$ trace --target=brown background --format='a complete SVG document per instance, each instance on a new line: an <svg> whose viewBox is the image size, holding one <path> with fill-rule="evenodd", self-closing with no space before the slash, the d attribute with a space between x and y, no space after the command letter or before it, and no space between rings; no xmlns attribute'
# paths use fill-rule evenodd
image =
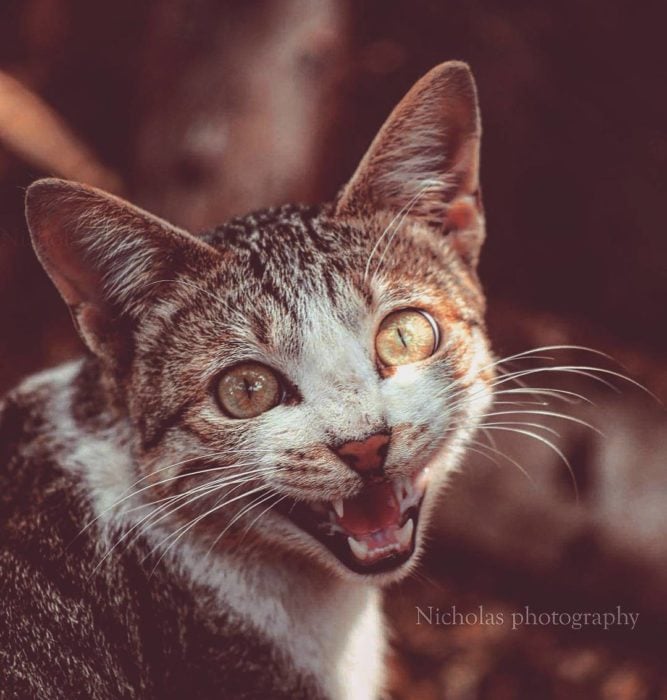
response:
<svg viewBox="0 0 667 700"><path fill-rule="evenodd" d="M667 111L664 28L661 3L589 0L574 3L490 2L284 0L244 2L193 0L92 3L81 0L4 0L0 14L0 148L0 391L10 387L20 376L79 352L65 309L33 258L22 217L23 189L36 177L55 174L105 184L193 231L243 211L291 199L315 200L331 196L348 176L389 110L417 77L438 62L455 57L470 62L478 82L484 127L483 178L489 234L480 269L491 301L490 326L500 355L551 342L575 342L599 347L621 360L628 372L663 398L667 395L666 349L667 247L664 206L667 184ZM419 577L389 595L389 611L397 629L394 683L396 698L666 698L667 690L661 659L667 649L667 607L665 603L667 426L663 409L626 386L621 397L585 382L556 383L595 397L599 410L571 409L608 430L604 441L567 427L560 442L573 464L583 498L575 503L562 467L528 440L510 440L501 451L520 456L539 482L535 492L508 463L498 469L476 456L444 502L439 534ZM481 625L425 629L414 624L414 602L449 609L452 604L510 611L528 604L550 610L642 609L639 630L569 632L552 626L512 631ZM6 90L7 75L19 80L26 92ZM55 137L65 138L66 147L49 150Z"/></svg>

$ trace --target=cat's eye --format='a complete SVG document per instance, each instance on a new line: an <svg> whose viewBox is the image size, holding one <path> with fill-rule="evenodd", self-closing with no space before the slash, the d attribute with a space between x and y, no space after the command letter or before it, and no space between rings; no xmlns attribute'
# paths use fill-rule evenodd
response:
<svg viewBox="0 0 667 700"><path fill-rule="evenodd" d="M414 309L404 309L390 313L384 318L378 331L375 342L377 357L384 366L395 366L413 363L428 358L436 351L439 344L439 329L433 318L426 312Z"/></svg>
<svg viewBox="0 0 667 700"><path fill-rule="evenodd" d="M217 385L217 396L222 409L232 417L240 419L253 418L273 408L282 400L282 389L280 381L273 371L260 363L252 362L246 362L237 365L226 371L220 378Z"/></svg>

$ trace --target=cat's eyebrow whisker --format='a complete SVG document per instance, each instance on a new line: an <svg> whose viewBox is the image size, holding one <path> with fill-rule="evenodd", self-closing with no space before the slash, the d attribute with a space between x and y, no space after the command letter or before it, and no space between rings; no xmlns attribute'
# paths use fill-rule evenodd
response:
<svg viewBox="0 0 667 700"><path fill-rule="evenodd" d="M491 430L511 432L531 437L547 446L561 459L568 469L572 483L575 496L575 501L579 504L579 491L574 471L569 461L563 452L549 440L543 436L533 432L520 428L509 427L504 425L487 425L483 425Z"/></svg>
<svg viewBox="0 0 667 700"><path fill-rule="evenodd" d="M399 220L394 227L389 239L385 245L375 269L374 276L376 276L380 270L387 252L390 248L396 235L400 229L405 219L413 207L423 195L424 196L430 189L442 187L442 183L436 180L428 180L412 199L408 202L406 209L404 206L405 211L401 210L398 214L402 214ZM391 224L385 230L378 241L378 245L390 229ZM369 264L372 257L374 253L369 257Z"/></svg>
<svg viewBox="0 0 667 700"><path fill-rule="evenodd" d="M441 186L440 182L436 180L425 180L423 186L399 211L393 218L378 238L371 251L365 267L363 279L365 283L369 273L372 260L384 238L395 225L395 230L399 229L410 210L418 200L428 189ZM376 275L382 263L382 258L377 266L374 275ZM391 241L385 247L385 252Z"/></svg>

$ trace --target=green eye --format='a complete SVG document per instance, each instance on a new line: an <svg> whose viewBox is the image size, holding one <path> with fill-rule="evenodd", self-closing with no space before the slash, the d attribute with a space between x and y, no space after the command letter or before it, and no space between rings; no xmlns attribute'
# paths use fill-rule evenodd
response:
<svg viewBox="0 0 667 700"><path fill-rule="evenodd" d="M255 417L273 408L280 403L282 396L282 391L279 379L273 371L260 363L252 362L247 362L235 366L224 373L219 380L217 387L217 395L221 406L226 413L232 417L242 419Z"/></svg>
<svg viewBox="0 0 667 700"><path fill-rule="evenodd" d="M375 342L377 357L386 366L395 366L413 363L430 357L437 349L439 342L439 328L431 316L425 312L412 309L407 309L390 313L382 322L378 331Z"/></svg>

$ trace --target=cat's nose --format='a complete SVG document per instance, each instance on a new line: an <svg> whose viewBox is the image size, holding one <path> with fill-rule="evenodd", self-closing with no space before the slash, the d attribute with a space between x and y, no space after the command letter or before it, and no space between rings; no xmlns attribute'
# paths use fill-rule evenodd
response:
<svg viewBox="0 0 667 700"><path fill-rule="evenodd" d="M370 476L381 472L387 455L391 434L387 432L380 432L372 435L360 441L350 441L333 448L335 452L343 462L363 476Z"/></svg>

